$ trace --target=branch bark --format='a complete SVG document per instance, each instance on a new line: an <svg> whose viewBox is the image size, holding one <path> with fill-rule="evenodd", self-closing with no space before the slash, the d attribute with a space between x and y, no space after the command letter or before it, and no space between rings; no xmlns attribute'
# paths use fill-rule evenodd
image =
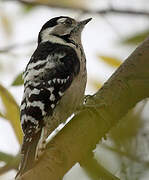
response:
<svg viewBox="0 0 149 180"><path fill-rule="evenodd" d="M93 150L101 138L105 136L108 131L115 125L116 125L121 118L132 108L140 101L145 98L149 97L149 38L143 42L125 61L110 78L96 94L92 97L88 98L87 102L84 107L82 111L76 115L74 117L49 143L46 151L43 156L34 168L29 171L23 175L20 179L27 180L38 180L42 179L47 180L58 180L62 179L65 174L76 162L81 162L85 158L87 154Z"/></svg>

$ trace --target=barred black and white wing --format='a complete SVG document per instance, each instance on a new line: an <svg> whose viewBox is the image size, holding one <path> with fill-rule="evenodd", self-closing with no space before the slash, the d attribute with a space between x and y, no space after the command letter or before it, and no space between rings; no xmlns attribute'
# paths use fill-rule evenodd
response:
<svg viewBox="0 0 149 180"><path fill-rule="evenodd" d="M24 95L21 106L21 121L22 127L24 134L24 138L22 148L22 162L20 168L20 172L23 173L29 169L33 166L34 159L36 158L37 152L37 147L42 135L42 130L45 125L45 120L47 116L52 116L54 110L64 94L66 90L70 87L72 82L79 72L80 67L80 63L77 55L74 49L68 46L60 44L46 42L38 45L38 46L26 68L24 75Z"/></svg>

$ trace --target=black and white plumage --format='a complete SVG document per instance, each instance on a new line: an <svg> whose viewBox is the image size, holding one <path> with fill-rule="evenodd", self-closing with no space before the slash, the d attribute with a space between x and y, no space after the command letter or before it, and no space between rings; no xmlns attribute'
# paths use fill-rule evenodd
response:
<svg viewBox="0 0 149 180"><path fill-rule="evenodd" d="M24 93L23 98L20 109L21 113L21 120L22 128L24 133L24 137L21 151L22 159L20 164L20 168L17 177L18 177L30 169L38 158L42 152L42 150L45 146L45 140L58 125L63 122L74 112L78 105L82 102L84 94L86 83L86 64L84 52L81 43L81 33L84 27L91 19L84 20L79 22L69 17L61 16L52 19L45 23L39 33L38 40L38 44L37 48L33 54L25 70L24 75Z"/></svg>

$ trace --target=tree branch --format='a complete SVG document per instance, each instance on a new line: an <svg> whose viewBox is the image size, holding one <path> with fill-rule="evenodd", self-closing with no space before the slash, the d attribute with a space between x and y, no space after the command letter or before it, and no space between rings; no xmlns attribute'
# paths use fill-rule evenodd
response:
<svg viewBox="0 0 149 180"><path fill-rule="evenodd" d="M47 180L51 179L54 180L58 180L62 179L65 173L77 162L81 162L89 152L93 150L101 138L105 136L108 131L132 108L140 101L149 96L149 39L148 39L142 43L126 60L117 70L103 86L94 96L88 99L86 104L83 110L75 116L49 143L46 151L43 156L33 169L24 174L20 179L27 180L34 179L38 180L42 179Z"/></svg>
<svg viewBox="0 0 149 180"><path fill-rule="evenodd" d="M15 49L22 47L27 47L36 43L36 41L32 41L34 40L23 43L18 43L7 46L0 49L0 53L7 53Z"/></svg>
<svg viewBox="0 0 149 180"><path fill-rule="evenodd" d="M17 1L25 5L36 6L43 6L59 9L66 9L74 11L76 11L80 12L84 14L97 14L101 15L110 14L121 14L136 15L134 16L138 15L149 16L149 12L147 11L136 10L128 9L117 9L110 7L105 9L99 10L93 10L82 7L78 7L78 6L75 7L70 5L66 5L62 3L56 3L52 1L43 2L41 1L35 1L19 0L14 0ZM6 1L10 1L12 0L8 0Z"/></svg>
<svg viewBox="0 0 149 180"><path fill-rule="evenodd" d="M80 162L80 164L82 167L86 172L91 179L96 180L102 179L103 180L121 180L109 172L108 171L108 170L101 166L94 157L93 154L94 153L89 153L85 159L82 159L84 160Z"/></svg>

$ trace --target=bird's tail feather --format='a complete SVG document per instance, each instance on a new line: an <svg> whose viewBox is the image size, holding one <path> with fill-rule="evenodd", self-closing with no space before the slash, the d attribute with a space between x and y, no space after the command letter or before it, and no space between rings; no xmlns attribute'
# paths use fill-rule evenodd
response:
<svg viewBox="0 0 149 180"><path fill-rule="evenodd" d="M16 179L29 170L34 166L35 161L36 149L41 136L41 131L42 130L38 131L34 137L31 137L33 138L29 140L29 137L28 139L27 135L24 137L22 146L21 151L21 161L20 163L18 172L16 176Z"/></svg>

